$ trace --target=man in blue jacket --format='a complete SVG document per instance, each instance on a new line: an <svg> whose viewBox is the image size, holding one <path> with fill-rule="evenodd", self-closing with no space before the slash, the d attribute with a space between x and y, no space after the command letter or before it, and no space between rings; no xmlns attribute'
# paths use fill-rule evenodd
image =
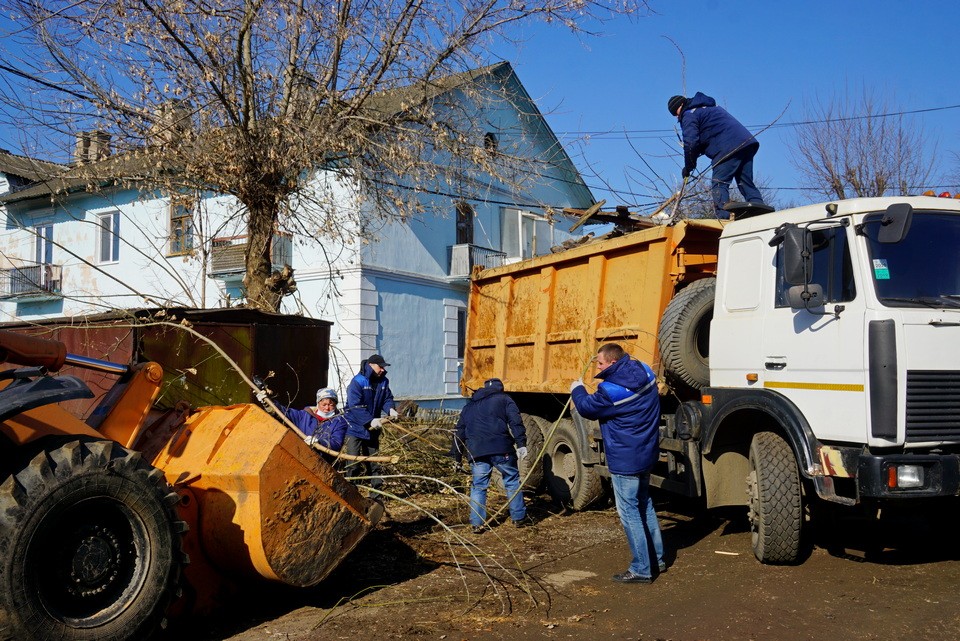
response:
<svg viewBox="0 0 960 641"><path fill-rule="evenodd" d="M500 379L492 378L484 382L484 387L476 391L461 412L458 421L452 449L453 456L458 467L465 451L471 462L472 478L470 497L470 521L475 534L482 533L487 516L485 506L490 477L493 467L500 471L508 499L511 520L518 527L529 526L519 478L518 460L527 457L525 430L518 407L506 392Z"/></svg>
<svg viewBox="0 0 960 641"><path fill-rule="evenodd" d="M705 155L712 161L712 194L717 218L729 219L729 212L722 208L729 200L729 186L735 178L739 190L746 201L763 205L763 198L753 179L753 160L759 148L759 143L743 125L723 108L718 106L713 98L698 91L692 99L677 94L668 100L668 111L678 118L682 129L684 157L683 179L689 177L696 168L698 156Z"/></svg>
<svg viewBox="0 0 960 641"><path fill-rule="evenodd" d="M346 436L346 453L355 456L377 456L379 452L379 443L383 412L389 413L391 417L398 416L386 374L386 367L390 366L380 354L374 354L362 362L358 374L354 376L347 388L347 400L345 408L345 415L349 425ZM376 489L382 485L379 464L371 461L351 462L345 469L345 476L369 476L369 487Z"/></svg>
<svg viewBox="0 0 960 641"><path fill-rule="evenodd" d="M653 579L648 547L648 536L653 545L659 572L666 571L662 539L656 513L649 492L650 471L659 457L659 434L660 406L656 377L648 365L632 359L616 342L600 346L596 358L598 372L595 377L601 379L596 394L589 394L579 379L571 385L572 401L582 417L599 421L617 509L633 558L627 571L612 576L614 581L629 583L650 583Z"/></svg>

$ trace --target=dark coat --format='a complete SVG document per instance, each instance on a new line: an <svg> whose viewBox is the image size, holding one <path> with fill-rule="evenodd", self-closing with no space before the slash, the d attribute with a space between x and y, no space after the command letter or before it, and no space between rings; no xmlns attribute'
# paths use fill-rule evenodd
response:
<svg viewBox="0 0 960 641"><path fill-rule="evenodd" d="M343 414L338 414L331 418L326 420L320 418L309 408L300 410L280 405L281 411L308 437L307 442L311 444L316 443L335 451L339 451L343 445L348 426L347 422Z"/></svg>
<svg viewBox="0 0 960 641"><path fill-rule="evenodd" d="M344 413L349 424L347 435L363 440L371 440L373 436L368 428L373 419L381 417L382 413L388 413L395 405L388 378L376 376L369 364L364 360L361 365L360 372L352 379L347 388L346 402Z"/></svg>
<svg viewBox="0 0 960 641"><path fill-rule="evenodd" d="M456 433L451 453L456 461L460 462L465 450L471 460L484 456L511 454L517 448L526 446L526 436L518 406L504 390L501 381L495 381L476 391L461 412L456 427Z"/></svg>
<svg viewBox="0 0 960 641"><path fill-rule="evenodd" d="M689 99L684 106L679 117L683 136L685 166L691 170L696 168L697 158L701 155L705 155L718 164L727 158L732 152L759 145L753 135L735 118L724 109L718 106L713 98L697 92L694 97Z"/></svg>
<svg viewBox="0 0 960 641"><path fill-rule="evenodd" d="M650 367L625 355L596 376L601 382L595 394L590 395L582 385L572 389L572 399L577 410L584 418L599 420L609 472L622 475L633 475L649 471L659 458L659 439L660 405L656 377Z"/></svg>

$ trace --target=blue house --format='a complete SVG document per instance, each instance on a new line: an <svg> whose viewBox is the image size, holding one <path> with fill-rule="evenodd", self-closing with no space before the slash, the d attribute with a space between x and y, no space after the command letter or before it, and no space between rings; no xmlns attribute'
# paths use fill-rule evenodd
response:
<svg viewBox="0 0 960 641"><path fill-rule="evenodd" d="M274 245L274 264L294 268L298 292L284 300L282 311L332 321L329 384L343 390L363 359L378 352L390 362L389 375L395 396L427 406L459 407L462 402L458 387L463 350L467 292L471 269L476 265L493 266L551 252L550 248L572 237L568 230L575 219L562 211L583 210L594 204L594 197L509 64L501 63L445 79L436 88L437 109L455 108L470 115L472 144L491 161L520 159L517 180L507 185L476 170L468 184L440 184L419 194L421 214L410 219L386 215L338 174L320 169L311 178L337 195L338 205L362 211L359 226L313 235L296 226L278 230ZM80 163L110 163L109 141L94 132L78 139L78 153L72 165L57 165L0 152L0 203L6 224L0 233L0 321L70 316L119 308L167 306L217 307L233 305L242 297L243 257L246 229L236 215L237 202L219 194L206 194L190 199L143 190L128 182L103 182L94 190L74 174Z"/></svg>

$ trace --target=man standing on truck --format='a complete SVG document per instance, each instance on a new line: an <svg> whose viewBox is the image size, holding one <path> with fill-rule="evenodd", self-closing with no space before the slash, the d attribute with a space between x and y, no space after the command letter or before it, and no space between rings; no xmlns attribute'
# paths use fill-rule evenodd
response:
<svg viewBox="0 0 960 641"><path fill-rule="evenodd" d="M485 506L490 477L493 467L500 471L508 499L511 520L518 527L529 525L520 484L518 460L527 457L526 435L518 407L505 391L501 379L492 378L485 381L483 388L477 390L461 412L457 424L452 449L452 454L459 469L465 450L471 462L472 478L470 496L470 520L474 534L482 533L487 516Z"/></svg>
<svg viewBox="0 0 960 641"><path fill-rule="evenodd" d="M377 456L379 452L379 441L382 424L382 415L385 411L392 417L398 416L389 384L386 367L390 366L380 354L374 354L362 362L358 374L354 376L347 388L347 398L345 413L349 425L345 441L347 454L358 456ZM371 461L350 461L345 470L345 476L370 476L369 486L377 490L382 484L379 464Z"/></svg>
<svg viewBox="0 0 960 641"><path fill-rule="evenodd" d="M653 581L648 545L648 536L653 545L659 573L666 571L661 533L652 500L649 495L650 470L659 458L659 434L660 406L656 376L649 366L630 357L618 343L608 343L599 348L596 358L598 372L594 378L602 379L595 394L588 394L581 379L571 385L572 402L582 417L599 421L617 509L633 558L627 571L612 576L614 581L628 583L649 583Z"/></svg>
<svg viewBox="0 0 960 641"><path fill-rule="evenodd" d="M730 213L722 207L729 201L729 188L732 180L736 179L738 189L747 202L765 205L762 196L753 179L753 160L759 148L759 142L740 122L724 109L718 106L713 98L698 91L692 99L678 94L668 100L668 111L679 119L682 130L684 157L683 179L688 178L696 168L698 156L705 155L712 160L712 194L717 218L729 219Z"/></svg>

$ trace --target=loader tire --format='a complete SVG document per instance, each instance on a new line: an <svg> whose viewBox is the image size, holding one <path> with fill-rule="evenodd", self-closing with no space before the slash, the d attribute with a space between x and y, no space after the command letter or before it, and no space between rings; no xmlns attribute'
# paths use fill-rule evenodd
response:
<svg viewBox="0 0 960 641"><path fill-rule="evenodd" d="M110 640L145 639L165 624L165 613L175 594L185 556L180 548L185 524L177 520L174 506L179 498L166 483L161 472L143 461L141 456L110 440L72 441L40 452L0 485L0 606L6 612L14 639Z"/></svg>
<svg viewBox="0 0 960 641"><path fill-rule="evenodd" d="M661 359L667 379L672 384L679 382L697 390L709 385L709 332L713 314L716 278L704 278L693 283L677 293L664 310L658 330L658 341Z"/></svg>
<svg viewBox="0 0 960 641"><path fill-rule="evenodd" d="M753 436L749 453L750 470L747 481L747 486L752 545L755 556L760 562L768 564L789 564L799 561L801 546L801 532L803 520L801 486L796 460L790 445L780 436L772 432L761 432Z"/></svg>
<svg viewBox="0 0 960 641"><path fill-rule="evenodd" d="M521 414L526 436L526 446L528 450L527 458L519 461L519 469L520 477L523 482L521 489L528 492L535 493L541 489L544 477L543 466L544 420L539 417L528 414ZM495 467L491 473L491 478L495 486L500 490L506 492L499 472Z"/></svg>
<svg viewBox="0 0 960 641"><path fill-rule="evenodd" d="M577 434L572 419L565 418L560 420L552 436L548 439L544 460L544 472L550 494L559 503L574 510L583 510L603 495L604 491L601 478L594 466L584 464L585 456L582 448L586 447Z"/></svg>

